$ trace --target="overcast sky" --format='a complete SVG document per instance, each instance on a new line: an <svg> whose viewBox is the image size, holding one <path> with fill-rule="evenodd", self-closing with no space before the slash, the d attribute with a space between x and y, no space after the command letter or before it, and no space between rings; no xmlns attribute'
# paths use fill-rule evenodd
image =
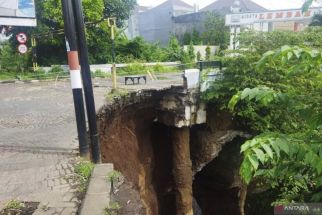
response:
<svg viewBox="0 0 322 215"><path fill-rule="evenodd" d="M268 9L281 9L296 8L300 8L303 3L304 0L252 0L255 2L263 6ZM148 6L154 6L158 5L162 3L167 0L137 0L137 1L139 5ZM214 0L182 0L192 5L196 3L197 4L202 8L216 1Z"/></svg>

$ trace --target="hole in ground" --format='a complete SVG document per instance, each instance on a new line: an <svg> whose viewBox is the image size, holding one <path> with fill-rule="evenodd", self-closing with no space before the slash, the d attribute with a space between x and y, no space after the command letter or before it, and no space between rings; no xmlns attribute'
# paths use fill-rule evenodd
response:
<svg viewBox="0 0 322 215"><path fill-rule="evenodd" d="M239 169L241 161L240 146L243 141L241 138L235 138L233 141L225 145L217 158L214 159L199 172L195 176L193 184L193 190L194 196L200 206L203 215L223 214L228 215L234 215L239 214L239 200L238 195L241 182L239 176Z"/></svg>

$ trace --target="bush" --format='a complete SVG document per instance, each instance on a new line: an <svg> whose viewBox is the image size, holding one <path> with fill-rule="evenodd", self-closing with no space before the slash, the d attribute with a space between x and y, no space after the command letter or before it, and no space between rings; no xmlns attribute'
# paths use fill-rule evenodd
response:
<svg viewBox="0 0 322 215"><path fill-rule="evenodd" d="M13 50L9 44L10 43L4 43L1 48L0 51L0 65L1 71L8 72L12 72L14 73L19 72L23 72L28 71L28 62L30 57L30 53L28 53L24 55L19 54L14 48Z"/></svg>
<svg viewBox="0 0 322 215"><path fill-rule="evenodd" d="M86 161L81 161L77 163L74 168L75 175L75 179L78 184L78 191L82 193L85 193L87 186L88 181L92 173L94 166L94 164L90 162Z"/></svg>
<svg viewBox="0 0 322 215"><path fill-rule="evenodd" d="M47 72L49 73L53 73L57 74L66 72L62 67L58 65L56 65L52 66L52 68Z"/></svg>
<svg viewBox="0 0 322 215"><path fill-rule="evenodd" d="M167 68L164 66L160 64L157 64L152 67L153 72L159 73L163 73L167 72Z"/></svg>
<svg viewBox="0 0 322 215"><path fill-rule="evenodd" d="M102 70L99 69L94 72L91 72L93 78L94 77L101 77L106 78L111 76L111 73L102 71Z"/></svg>
<svg viewBox="0 0 322 215"><path fill-rule="evenodd" d="M143 74L147 72L147 68L141 63L135 62L137 63L133 63L129 65L128 66L123 68L117 72L117 74L122 75L132 75Z"/></svg>

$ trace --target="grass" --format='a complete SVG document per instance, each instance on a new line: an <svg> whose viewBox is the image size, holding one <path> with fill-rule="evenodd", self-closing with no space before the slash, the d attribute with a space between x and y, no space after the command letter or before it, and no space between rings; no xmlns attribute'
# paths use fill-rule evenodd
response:
<svg viewBox="0 0 322 215"><path fill-rule="evenodd" d="M125 89L118 89L114 90L107 94L106 97L107 101L112 101L116 98L123 97L125 97L129 95L129 92Z"/></svg>
<svg viewBox="0 0 322 215"><path fill-rule="evenodd" d="M81 161L77 163L74 168L75 176L76 174L75 179L78 184L78 191L82 193L85 193L86 191L88 182L94 167L94 164L88 161Z"/></svg>
<svg viewBox="0 0 322 215"><path fill-rule="evenodd" d="M153 66L144 66L143 64L139 63L133 63L126 67L117 69L117 74L118 76L135 75L147 74L148 71L155 74L159 74L172 73L178 72L181 70L176 66L164 66L160 64L157 64Z"/></svg>
<svg viewBox="0 0 322 215"><path fill-rule="evenodd" d="M111 192L114 193L114 191L117 185L117 183L121 181L123 176L121 172L114 170L112 171L108 174L106 178L107 180L107 181L111 182L111 188L112 188Z"/></svg>
<svg viewBox="0 0 322 215"><path fill-rule="evenodd" d="M103 215L117 215L119 211L121 208L120 204L117 202L110 202L110 205L109 203L108 207L105 208L105 214Z"/></svg>
<svg viewBox="0 0 322 215"><path fill-rule="evenodd" d="M32 72L0 72L0 80L18 80L22 81L33 80L46 80L55 79L61 77L69 77L69 75L68 73L63 71L57 72L50 72L52 71L46 72L42 70L38 70L40 71Z"/></svg>
<svg viewBox="0 0 322 215"><path fill-rule="evenodd" d="M107 176L107 180L110 182L115 182L115 181L120 179L122 177L122 173L118 171L114 170L110 172Z"/></svg>
<svg viewBox="0 0 322 215"><path fill-rule="evenodd" d="M22 81L35 80L54 80L58 78L65 78L69 77L69 73L65 71L59 66L53 66L51 70L47 72L41 69L35 72L28 71L26 72L12 72L0 71L0 80L18 80ZM136 75L147 74L148 71L154 74L160 74L180 72L180 68L176 66L166 66L159 64L152 66L145 66L141 63L133 63L128 66L123 68L117 68L117 76ZM94 71L96 72L91 72L92 78L110 78L112 74L99 70Z"/></svg>
<svg viewBox="0 0 322 215"><path fill-rule="evenodd" d="M102 70L96 70L95 72L91 72L92 78L97 78L95 77L100 78L107 78L111 77L111 73L100 71Z"/></svg>
<svg viewBox="0 0 322 215"><path fill-rule="evenodd" d="M14 199L9 201L8 201L5 206L5 209L12 210L20 210L25 207L24 203L18 200Z"/></svg>

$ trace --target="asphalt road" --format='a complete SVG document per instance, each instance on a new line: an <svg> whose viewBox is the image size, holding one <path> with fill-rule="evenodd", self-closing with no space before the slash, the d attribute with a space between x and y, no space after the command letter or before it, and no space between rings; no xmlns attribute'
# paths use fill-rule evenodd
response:
<svg viewBox="0 0 322 215"><path fill-rule="evenodd" d="M77 136L72 94L69 82L48 82L25 84L0 84L0 147L26 148L43 149L76 149L78 143L76 138ZM95 94L97 98L97 106L102 105L106 88L95 88Z"/></svg>

